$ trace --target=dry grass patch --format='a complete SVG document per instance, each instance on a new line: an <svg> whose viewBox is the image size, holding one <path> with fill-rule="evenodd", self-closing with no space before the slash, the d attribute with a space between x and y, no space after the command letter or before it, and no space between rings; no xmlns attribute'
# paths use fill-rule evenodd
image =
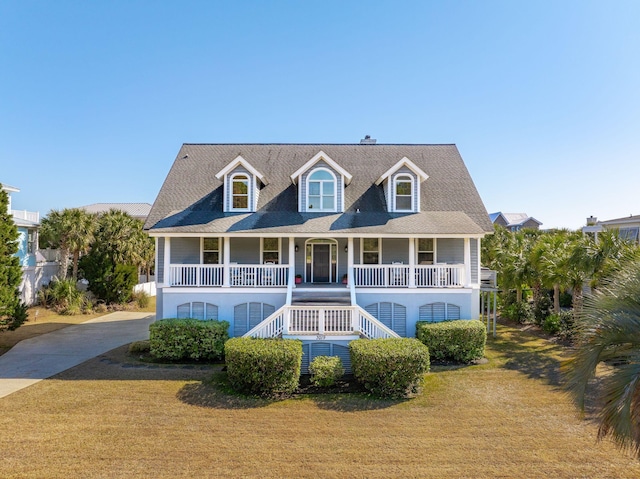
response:
<svg viewBox="0 0 640 479"><path fill-rule="evenodd" d="M228 393L220 386L224 379L220 366L171 367L141 364L125 358L126 346L0 400L4 413L0 418L1 477L186 477L419 478L469 477L640 478L640 463L608 442L595 443L596 426L580 420L568 398L555 386L558 360L564 355L560 347L511 327L500 326L499 340L488 340L488 364L465 367L441 367L428 374L424 393L413 399L401 401L372 400L363 395L310 395L279 402L246 398Z"/></svg>

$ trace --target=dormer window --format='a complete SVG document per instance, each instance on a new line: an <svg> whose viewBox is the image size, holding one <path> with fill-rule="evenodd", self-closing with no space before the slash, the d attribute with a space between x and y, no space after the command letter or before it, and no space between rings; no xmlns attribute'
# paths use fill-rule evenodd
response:
<svg viewBox="0 0 640 479"><path fill-rule="evenodd" d="M401 212L402 211L413 211L413 177L406 175L398 175L395 180L395 211Z"/></svg>
<svg viewBox="0 0 640 479"><path fill-rule="evenodd" d="M232 210L247 210L249 207L249 176L242 174L238 174L233 176L231 180L232 184Z"/></svg>
<svg viewBox="0 0 640 479"><path fill-rule="evenodd" d="M324 169L318 169L308 176L308 194L307 203L308 209L316 211L336 211L335 205L336 205L335 195L336 189L335 185L336 179L331 171Z"/></svg>

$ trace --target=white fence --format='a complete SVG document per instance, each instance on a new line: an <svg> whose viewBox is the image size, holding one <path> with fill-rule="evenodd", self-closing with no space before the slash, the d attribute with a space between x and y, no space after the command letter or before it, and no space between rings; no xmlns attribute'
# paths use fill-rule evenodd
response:
<svg viewBox="0 0 640 479"><path fill-rule="evenodd" d="M152 282L140 283L134 286L133 290L135 293L144 292L149 296L156 296L156 285L155 281Z"/></svg>
<svg viewBox="0 0 640 479"><path fill-rule="evenodd" d="M35 266L23 268L23 275L20 290L21 300L30 306L36 302L38 290L44 285L48 285L53 277L58 273L59 263L50 263L39 264Z"/></svg>

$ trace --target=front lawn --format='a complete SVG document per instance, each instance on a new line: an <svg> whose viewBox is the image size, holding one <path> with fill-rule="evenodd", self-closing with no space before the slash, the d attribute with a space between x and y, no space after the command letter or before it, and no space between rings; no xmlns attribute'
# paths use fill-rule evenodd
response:
<svg viewBox="0 0 640 479"><path fill-rule="evenodd" d="M225 393L219 382L225 380L220 366L167 366L139 363L126 356L126 346L0 400L3 412L0 418L0 477L189 477L430 478L475 477L640 478L640 462L606 442L596 443L596 425L580 419L571 403L558 386L558 360L564 355L561 346L509 326L499 325L498 338L487 340L487 363L471 366L433 366L422 395L409 400L372 400L361 394L327 395L302 395L280 402L244 398Z"/></svg>

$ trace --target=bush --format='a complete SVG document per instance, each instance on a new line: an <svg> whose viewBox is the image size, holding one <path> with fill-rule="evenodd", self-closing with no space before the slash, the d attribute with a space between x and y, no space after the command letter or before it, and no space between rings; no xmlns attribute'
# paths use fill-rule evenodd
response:
<svg viewBox="0 0 640 479"><path fill-rule="evenodd" d="M302 342L297 340L279 339L268 339L238 337L228 340L224 348L229 382L236 391L247 394L269 397L291 394L297 389L300 375L302 358Z"/></svg>
<svg viewBox="0 0 640 479"><path fill-rule="evenodd" d="M410 338L388 338L369 340L364 339L352 341L349 345L350 354L353 372L357 381L373 394L382 397L403 397L412 392L416 392L421 383L423 376L429 369L430 364L428 348L418 340Z"/></svg>
<svg viewBox="0 0 640 479"><path fill-rule="evenodd" d="M150 352L155 358L173 361L177 361L185 359L211 361L218 360L223 357L224 345L228 338L229 323L225 321L203 321L192 319L163 319L150 324Z"/></svg>
<svg viewBox="0 0 640 479"><path fill-rule="evenodd" d="M132 293L131 299L135 302L137 307L140 309L144 309L148 307L150 302L150 298L148 294L144 291L138 291L140 292L136 292Z"/></svg>
<svg viewBox="0 0 640 479"><path fill-rule="evenodd" d="M527 323L532 321L533 317L533 313L529 304L525 302L515 303L503 307L500 312L501 316L516 322L523 323Z"/></svg>
<svg viewBox="0 0 640 479"><path fill-rule="evenodd" d="M542 329L549 334L557 336L561 339L566 340L571 340L575 334L575 323L572 311L562 311L558 314L552 314L548 317L546 319L542 326Z"/></svg>
<svg viewBox="0 0 640 479"><path fill-rule="evenodd" d="M26 304L21 301L16 304L14 309L11 314L4 318L0 317L0 331L8 330L11 331L15 330L28 320L28 308Z"/></svg>
<svg viewBox="0 0 640 479"><path fill-rule="evenodd" d="M316 356L309 366L309 370L311 377L311 383L320 387L329 387L335 384L338 379L343 376L345 371L341 359L335 356Z"/></svg>
<svg viewBox="0 0 640 479"><path fill-rule="evenodd" d="M76 282L72 279L59 280L57 279L40 289L38 295L38 299L41 305L47 307L51 307L57 312L63 315L71 315L80 314L83 310L87 301L85 294L77 288Z"/></svg>
<svg viewBox="0 0 640 479"><path fill-rule="evenodd" d="M97 253L92 251L81 259L81 266L89 283L88 289L94 293L97 298L109 304L113 303L122 304L129 301L133 292L133 288L137 282L138 278L136 266L129 264L114 264L106 255Z"/></svg>
<svg viewBox="0 0 640 479"><path fill-rule="evenodd" d="M417 322L416 327L416 335L419 340L428 347L432 360L443 361L453 361L466 363L483 357L487 337L485 325L478 320L457 320L437 323Z"/></svg>
<svg viewBox="0 0 640 479"><path fill-rule="evenodd" d="M150 352L150 341L148 340L144 340L140 341L136 341L131 343L128 350L130 354L142 353L146 353Z"/></svg>
<svg viewBox="0 0 640 479"><path fill-rule="evenodd" d="M542 291L539 298L534 302L533 313L534 320L535 324L539 325L543 325L548 316L551 314L552 301L548 291Z"/></svg>

